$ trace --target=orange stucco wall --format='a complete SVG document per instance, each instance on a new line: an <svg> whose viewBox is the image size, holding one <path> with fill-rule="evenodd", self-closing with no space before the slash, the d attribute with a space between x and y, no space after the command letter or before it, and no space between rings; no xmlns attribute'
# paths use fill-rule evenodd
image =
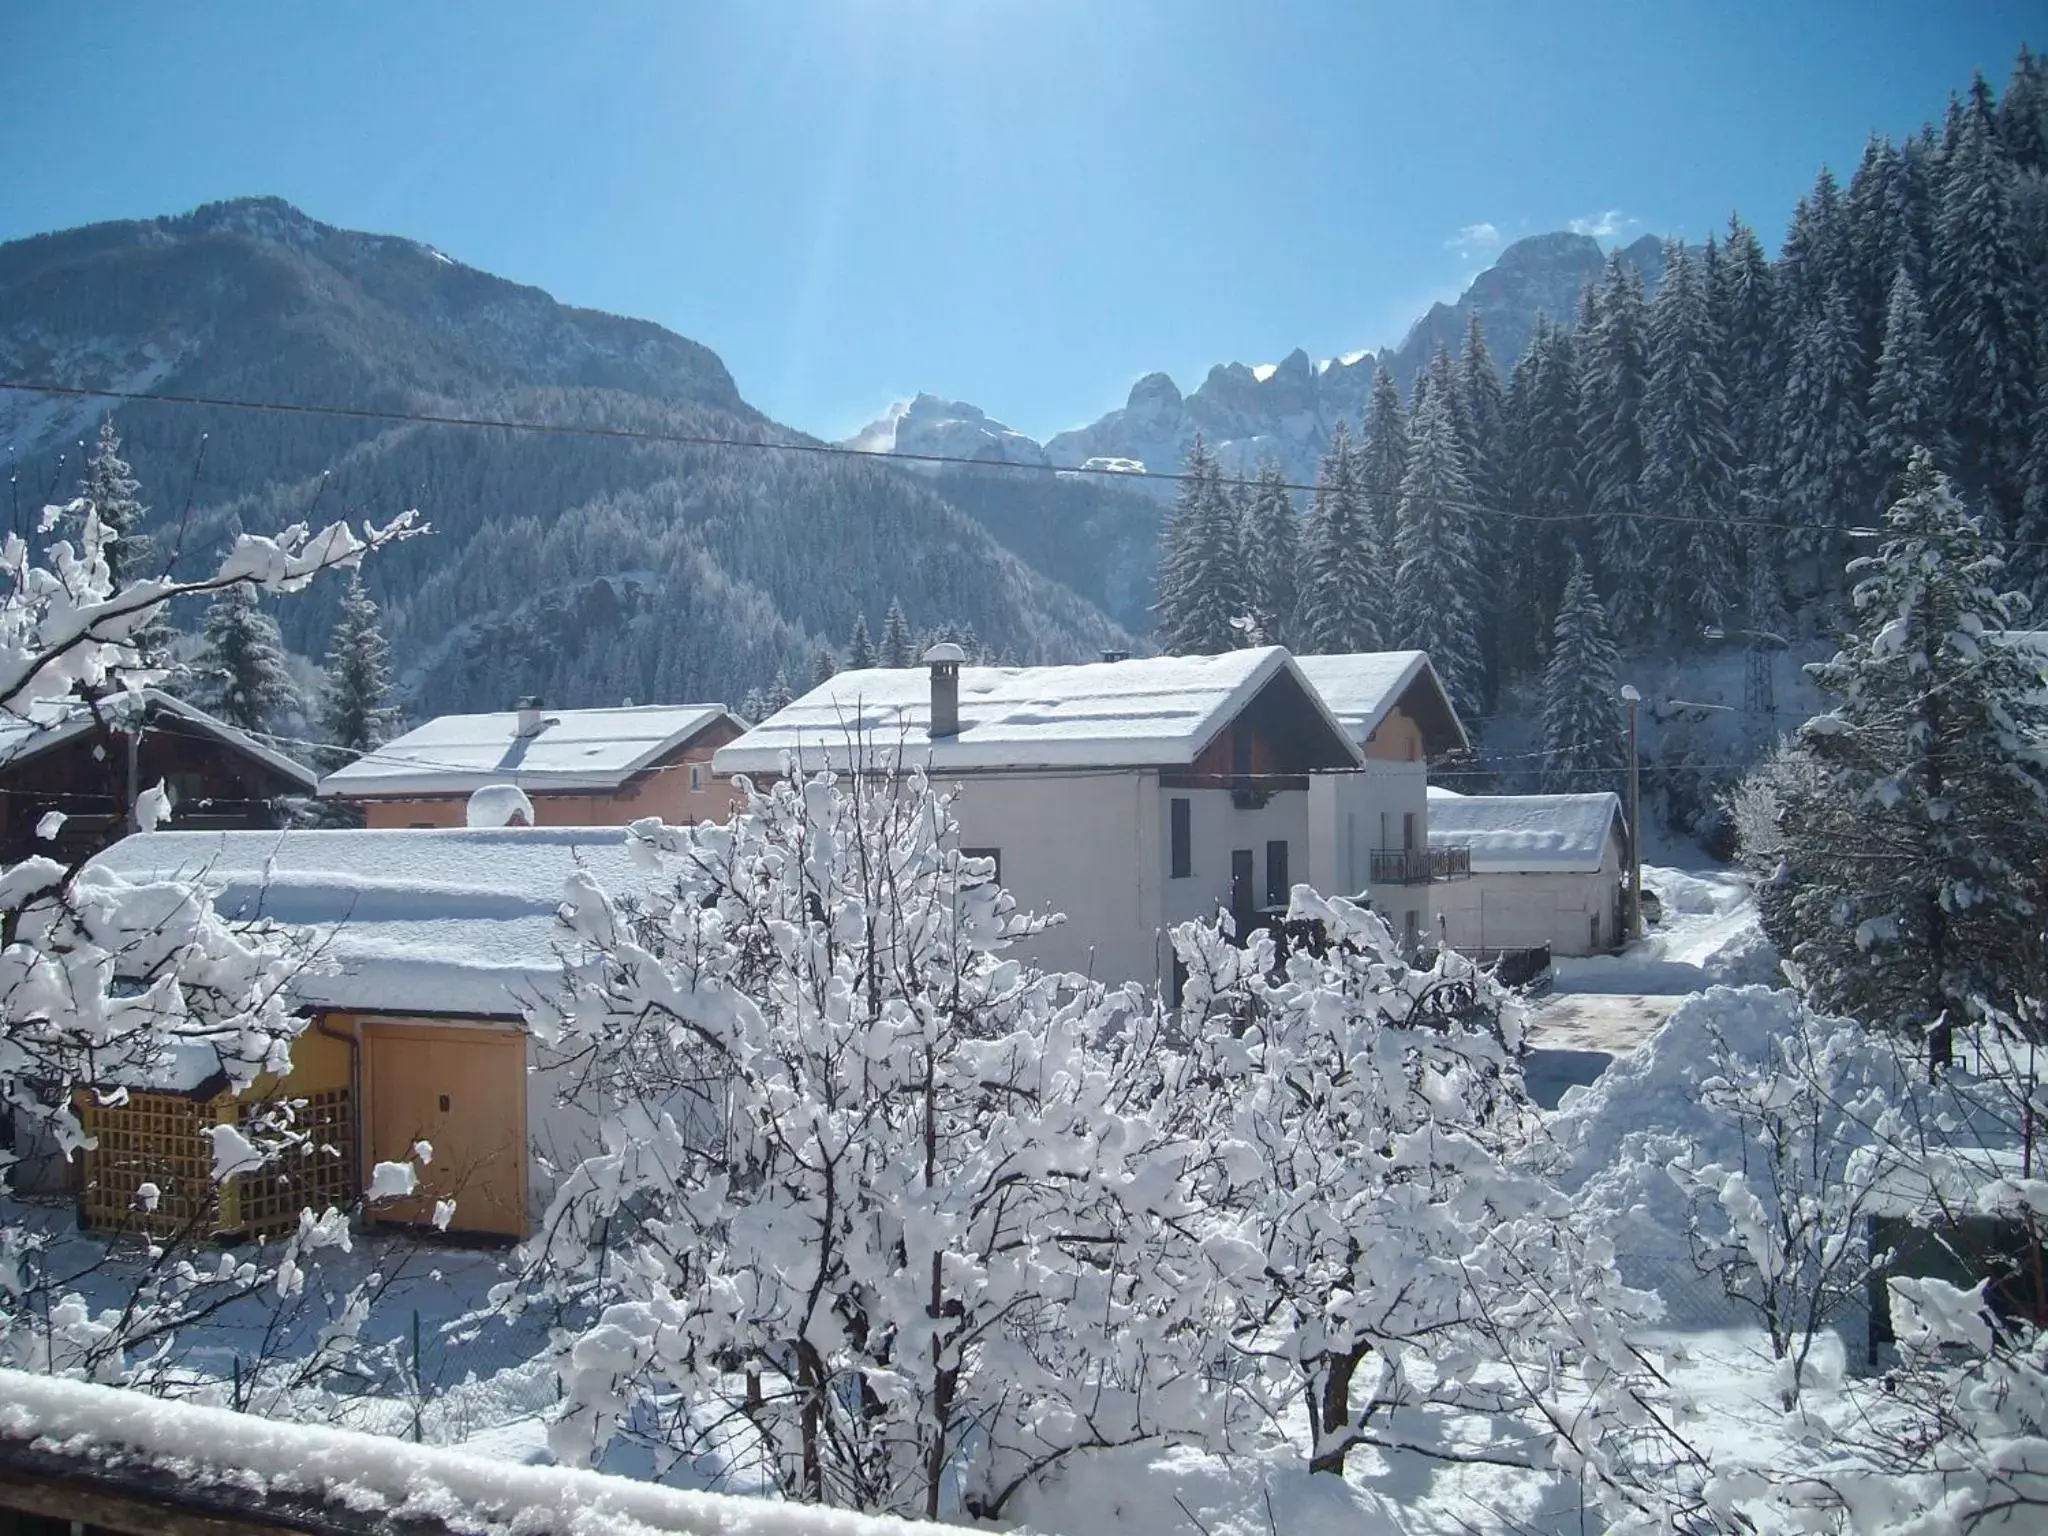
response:
<svg viewBox="0 0 2048 1536"><path fill-rule="evenodd" d="M643 817L658 816L672 825L725 820L730 814L734 794L730 781L714 777L709 762L718 745L734 733L728 730L711 732L664 763L630 781L615 793L530 793L539 824L555 826L623 825ZM457 827L465 824L468 795L463 794L358 800L370 828ZM691 766L695 765L702 788L691 790Z"/></svg>
<svg viewBox="0 0 2048 1536"><path fill-rule="evenodd" d="M1389 761L1420 761L1425 756L1421 728L1398 707L1388 713L1362 747L1367 758Z"/></svg>

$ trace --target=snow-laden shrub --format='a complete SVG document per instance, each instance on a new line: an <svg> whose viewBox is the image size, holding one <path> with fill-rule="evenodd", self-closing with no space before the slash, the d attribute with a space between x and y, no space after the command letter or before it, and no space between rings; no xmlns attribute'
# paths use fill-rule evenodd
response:
<svg viewBox="0 0 2048 1536"><path fill-rule="evenodd" d="M653 1441L663 1459L703 1455L800 1499L931 1517L951 1508L993 1515L1030 1476L1078 1450L1182 1434L1212 1435L1228 1395L1208 1382L1219 1324L1215 1257L1202 1240L1187 1173L1209 1153L1173 1116L1175 1065L1149 998L1038 970L1006 952L1039 928L955 842L948 801L915 773L884 778L797 777L754 789L728 826L634 825L626 835L669 879L651 899L616 900L579 875L565 893L564 930L596 957L568 967L562 993L531 1011L536 1032L574 1061L575 1099L601 1118L605 1149L566 1174L505 1298L541 1296L589 1320L562 1331L557 1359L566 1398L550 1439L561 1457L585 1460L622 1433Z"/></svg>

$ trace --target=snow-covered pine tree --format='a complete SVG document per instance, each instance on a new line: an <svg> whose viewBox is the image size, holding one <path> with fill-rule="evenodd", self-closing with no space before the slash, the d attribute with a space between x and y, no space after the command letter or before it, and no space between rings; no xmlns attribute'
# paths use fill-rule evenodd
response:
<svg viewBox="0 0 2048 1536"><path fill-rule="evenodd" d="M1845 206L1848 260L1846 299L1852 312L1863 370L1858 379L1866 388L1874 375L1882 349L1892 287L1900 270L1907 272L1917 289L1925 258L1914 237L1908 203L1909 190L1904 159L1892 142L1874 133L1867 140L1863 158L1851 180Z"/></svg>
<svg viewBox="0 0 2048 1536"><path fill-rule="evenodd" d="M1299 579L1302 561L1300 521L1278 464L1270 458L1262 463L1244 515L1242 539L1249 596L1248 610L1255 621L1260 643L1295 645L1300 617Z"/></svg>
<svg viewBox="0 0 2048 1536"><path fill-rule="evenodd" d="M147 511L139 496L140 482L120 454L121 442L111 415L103 417L79 487L79 496L96 512L109 537L102 550L115 586L140 578L149 562L152 541L139 531Z"/></svg>
<svg viewBox="0 0 2048 1536"><path fill-rule="evenodd" d="M1236 511L1223 485L1219 463L1198 434L1186 460L1175 506L1163 530L1157 584L1156 627L1159 644L1168 654L1205 655L1236 649L1244 643L1244 630L1234 622L1247 614L1244 560Z"/></svg>
<svg viewBox="0 0 2048 1536"><path fill-rule="evenodd" d="M1742 541L1746 549L1767 558L1776 572L1784 565L1782 533L1760 525L1781 522L1776 485L1776 444L1785 369L1777 354L1776 282L1756 231L1732 215L1714 271L1715 285L1709 296L1720 345L1720 368L1727 398L1737 480L1736 515L1752 522Z"/></svg>
<svg viewBox="0 0 2048 1536"><path fill-rule="evenodd" d="M1588 541L1585 446L1581 435L1578 363L1572 332L1539 318L1516 399L1519 478L1517 510L1510 547L1515 579L1501 595L1500 615L1502 655L1512 669L1534 670L1546 642L1573 557ZM1472 709L1478 699L1468 696L1460 700L1461 707Z"/></svg>
<svg viewBox="0 0 2048 1536"><path fill-rule="evenodd" d="M767 708L767 694L757 685L749 688L739 704L740 716L750 724L757 723L765 718L769 712Z"/></svg>
<svg viewBox="0 0 2048 1536"><path fill-rule="evenodd" d="M1740 599L1738 548L1730 519L1735 513L1737 491L1735 453L1724 386L1715 365L1719 349L1699 267L1681 243L1667 245L1666 272L1647 317L1649 373L1645 396L1643 501L1647 512L1679 520L1672 525L1672 558L1666 562L1665 614L1681 633L1715 621Z"/></svg>
<svg viewBox="0 0 2048 1536"><path fill-rule="evenodd" d="M1795 342L1786 381L1779 446L1778 478L1784 519L1796 525L1785 537L1785 549L1791 558L1815 562L1821 591L1831 590L1845 558L1842 529L1862 523L1868 509L1866 430L1858 378L1860 368L1853 316L1841 291L1829 290Z"/></svg>
<svg viewBox="0 0 2048 1536"><path fill-rule="evenodd" d="M1486 341L1480 317L1475 311L1469 318L1465 343L1453 379L1459 430L1473 501L1472 525L1476 547L1485 550L1508 548L1513 523L1506 515L1509 502L1509 452L1506 390ZM1510 668L1499 650L1499 626L1488 622L1481 633L1485 651L1484 702L1490 709ZM1497 614L1511 575L1500 563L1481 561L1481 575L1486 587L1478 597L1484 613Z"/></svg>
<svg viewBox="0 0 2048 1536"><path fill-rule="evenodd" d="M1381 550L1391 550L1396 536L1401 484L1406 472L1409 440L1407 422L1398 386L1384 361L1375 366L1360 436L1354 447L1357 484L1374 543Z"/></svg>
<svg viewBox="0 0 2048 1536"><path fill-rule="evenodd" d="M1642 410L1647 381L1646 308L1639 271L1611 253L1601 280L1594 326L1580 337L1578 352L1588 508L1595 514L1595 545L1609 597L1607 607L1618 633L1641 636L1656 616L1656 600L1661 587L1661 525L1640 518L1643 463Z"/></svg>
<svg viewBox="0 0 2048 1536"><path fill-rule="evenodd" d="M278 625L259 605L254 589L244 583L223 589L207 609L200 652L194 666L196 694L203 706L225 721L248 731L264 731L278 713L300 704L299 693L289 673Z"/></svg>
<svg viewBox="0 0 2048 1536"><path fill-rule="evenodd" d="M1816 314L1830 287L1840 288L1847 281L1849 260L1846 223L1839 186L1830 168L1823 166L1817 175L1813 190L1797 204L1779 255L1778 270L1779 330L1784 337L1796 337L1802 327ZM1789 356L1790 342L1783 351Z"/></svg>
<svg viewBox="0 0 2048 1536"><path fill-rule="evenodd" d="M1835 704L1803 727L1799 742L1822 770L1817 795L1784 813L1786 879L1794 898L1778 906L1780 948L1798 964L1815 1005L1880 1026L1916 1030L1988 1022L2041 1034L2042 872L2048 853L2048 702L2042 698L2039 659L2029 647L1993 638L2021 626L2025 599L2003 591L2003 566L1994 545L1923 452L1909 469L1903 494L1887 514L1879 553L1854 562L1856 629L1833 659L1811 670Z"/></svg>
<svg viewBox="0 0 2048 1536"><path fill-rule="evenodd" d="M794 701L795 695L786 665L779 667L772 683L764 697L764 716L777 713L786 708Z"/></svg>
<svg viewBox="0 0 2048 1536"><path fill-rule="evenodd" d="M2020 48L2012 74L1998 104L1999 137L2017 171L2038 175L2048 172L2048 66L2024 44Z"/></svg>
<svg viewBox="0 0 2048 1536"><path fill-rule="evenodd" d="M1387 571L1361 491L1359 461L1345 424L1340 420L1319 468L1318 481L1303 540L1300 642L1311 653L1337 653L1378 650L1384 642Z"/></svg>
<svg viewBox="0 0 2048 1536"><path fill-rule="evenodd" d="M1867 484L1875 488L1885 508L1896 500L1915 451L1926 449L1938 469L1955 462L1943 401L1943 387L1919 296L1905 267L1895 273L1890 292L1882 344L1866 417Z"/></svg>
<svg viewBox="0 0 2048 1536"><path fill-rule="evenodd" d="M892 598L884 618L879 648L879 665L888 668L902 668L914 665L917 659L914 655L910 629L899 599Z"/></svg>
<svg viewBox="0 0 2048 1536"><path fill-rule="evenodd" d="M838 658L829 646L819 644L814 654L811 676L812 687L828 681L839 671Z"/></svg>
<svg viewBox="0 0 2048 1536"><path fill-rule="evenodd" d="M2039 303L2029 286L2032 273L2014 207L2014 177L1981 76L1973 87L1970 103L1951 116L1951 142L1943 157L1935 239L1930 258L1930 304L1957 455L1954 472L1958 486L1981 510L1995 536L2010 537L2020 509L2033 404Z"/></svg>
<svg viewBox="0 0 2048 1536"><path fill-rule="evenodd" d="M1625 730L1615 677L1616 649L1606 613L1585 564L1575 556L1555 622L1543 686L1544 773L1554 792L1624 791Z"/></svg>
<svg viewBox="0 0 2048 1536"><path fill-rule="evenodd" d="M1469 513L1471 498L1449 401L1440 392L1426 397L1411 423L1411 449L1400 502L1394 605L1396 645L1426 650L1455 707L1476 716L1483 686L1482 618L1474 596L1482 585L1472 540Z"/></svg>
<svg viewBox="0 0 2048 1536"><path fill-rule="evenodd" d="M857 670L876 666L876 650L870 638L865 613L857 613L850 636L847 655L849 668Z"/></svg>
<svg viewBox="0 0 2048 1536"><path fill-rule="evenodd" d="M380 628L378 607L357 576L352 579L342 599L340 614L330 642L321 710L322 726L336 750L325 755L337 768L384 744L398 718L398 711L389 704L391 681L388 664L388 644Z"/></svg>

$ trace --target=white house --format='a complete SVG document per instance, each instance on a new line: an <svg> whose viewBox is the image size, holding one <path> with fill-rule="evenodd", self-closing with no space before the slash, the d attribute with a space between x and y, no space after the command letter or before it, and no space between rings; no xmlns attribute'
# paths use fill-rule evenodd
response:
<svg viewBox="0 0 2048 1536"><path fill-rule="evenodd" d="M1611 793L1504 796L1462 795L1443 789L1429 790L1429 841L1432 852L1462 850L1470 862L1471 878L1439 884L1433 891L1440 937L1454 948L1476 954L1548 945L1554 955L1580 956L1619 948L1625 937L1623 897L1629 831L1618 796Z"/></svg>
<svg viewBox="0 0 2048 1536"><path fill-rule="evenodd" d="M595 1149L590 1121L557 1105L557 1078L524 1025L524 1005L559 986L566 939L554 919L566 878L585 870L613 893L644 888L657 877L634 861L617 826L490 829L159 832L128 837L97 856L83 878L106 872L131 880L197 877L216 892L218 910L230 917L264 917L313 931L321 959L291 980L292 999L312 1016L284 1084L349 1152L353 1182L378 1161L399 1160L421 1138L435 1147L417 1199L383 1208L387 1218L425 1220L441 1195L456 1199L455 1231L523 1237L551 1192L545 1170L573 1167L578 1154Z"/></svg>
<svg viewBox="0 0 2048 1536"><path fill-rule="evenodd" d="M1363 767L1355 773L1320 776L1311 788L1311 883L1328 894L1364 895L1395 931L1413 942L1430 932L1433 888L1463 873L1460 855L1433 850L1429 837L1428 758L1469 750L1470 742L1425 652L1410 650L1296 656L1295 661L1363 755Z"/></svg>
<svg viewBox="0 0 2048 1536"><path fill-rule="evenodd" d="M793 759L804 769L924 765L942 785L959 785L960 844L997 860L998 876L1026 909L1064 913L1066 921L1034 942L1034 959L1107 980L1172 984L1173 964L1161 928L1229 908L1247 920L1263 908L1283 907L1295 882L1312 878L1318 857L1311 826L1311 785L1320 774L1361 769L1366 759L1283 648L1265 647L1206 657L1165 657L1024 668L964 667L956 647L934 647L926 668L841 671L715 754L719 775L778 776Z"/></svg>

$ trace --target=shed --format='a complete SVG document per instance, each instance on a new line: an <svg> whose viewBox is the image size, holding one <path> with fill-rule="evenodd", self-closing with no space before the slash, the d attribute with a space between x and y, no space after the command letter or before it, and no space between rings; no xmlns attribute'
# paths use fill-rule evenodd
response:
<svg viewBox="0 0 2048 1536"><path fill-rule="evenodd" d="M129 878L198 877L214 889L217 907L228 917L257 916L312 929L321 941L322 964L296 976L292 995L313 1017L286 1089L309 1093L334 1087L300 1080L331 1061L322 1037L347 1052L345 1080L356 1110L351 1169L402 1159L423 1138L435 1148L415 1199L381 1207L387 1219L426 1221L437 1198L456 1200L455 1231L521 1237L549 1192L535 1175L536 1150L554 1167L568 1166L587 1145L588 1123L559 1109L554 1086L524 1026L524 1003L556 986L569 951L554 918L566 878L584 870L614 893L644 888L655 876L632 860L620 828L537 828L248 832L161 832L130 837L98 856L91 867Z"/></svg>
<svg viewBox="0 0 2048 1536"><path fill-rule="evenodd" d="M214 828L276 828L286 821L285 798L312 796L318 778L313 770L196 706L153 687L120 691L98 700L70 697L37 700L21 715L0 719L0 858L10 863L40 851L70 862L126 834L137 793L161 782L168 788L180 826ZM53 811L63 814L51 837L41 836L44 819Z"/></svg>
<svg viewBox="0 0 2048 1536"><path fill-rule="evenodd" d="M1453 948L1478 956L1548 946L1554 955L1579 956L1619 949L1625 937L1622 899L1629 833L1619 797L1611 793L1504 796L1463 795L1432 786L1428 804L1430 849L1463 850L1469 860L1470 878L1434 888L1439 937Z"/></svg>

